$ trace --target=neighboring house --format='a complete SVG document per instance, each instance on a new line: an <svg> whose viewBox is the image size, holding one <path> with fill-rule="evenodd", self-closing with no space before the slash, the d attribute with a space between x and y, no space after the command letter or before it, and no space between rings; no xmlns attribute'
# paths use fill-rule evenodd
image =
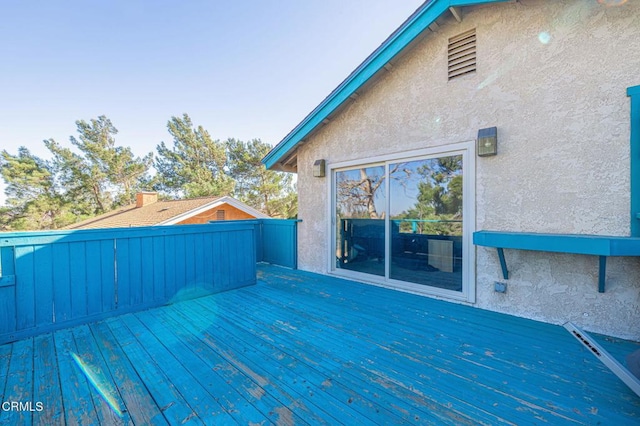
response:
<svg viewBox="0 0 640 426"><path fill-rule="evenodd" d="M136 204L129 205L104 214L69 226L64 229L118 228L163 225L190 224L200 224L218 220L234 220L260 218L270 217L253 208L229 196L213 197L204 197L180 200L159 200L156 192L143 192L136 194Z"/></svg>
<svg viewBox="0 0 640 426"><path fill-rule="evenodd" d="M629 236L640 236L640 1L574 0L468 1L427 1L262 160L269 169L297 172L299 197L298 264L301 269L341 276L557 324L573 321L591 331L640 340L640 259L636 257L600 257L612 254L640 254L640 244ZM505 278L497 250L479 236L474 246L474 231L498 230L497 241L505 246ZM568 234L613 236L594 239L578 237L565 246L561 239ZM537 247L538 251L509 249L504 232L515 232L513 249ZM599 241L624 249L595 247ZM497 155L484 156L490 152L497 140ZM530 245L526 233L536 233Z"/></svg>

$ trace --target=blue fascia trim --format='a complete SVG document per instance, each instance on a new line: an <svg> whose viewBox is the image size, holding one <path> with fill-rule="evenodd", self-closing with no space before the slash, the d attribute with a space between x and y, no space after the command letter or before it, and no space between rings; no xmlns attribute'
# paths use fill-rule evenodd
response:
<svg viewBox="0 0 640 426"><path fill-rule="evenodd" d="M267 169L271 168L286 154L290 151L324 120L358 90L386 64L411 43L422 32L450 7L458 7L482 4L503 2L508 0L435 0L426 2L412 15L377 49L333 91L317 107L262 159Z"/></svg>
<svg viewBox="0 0 640 426"><path fill-rule="evenodd" d="M627 95L631 98L630 131L630 224L631 237L640 237L640 85L627 88Z"/></svg>

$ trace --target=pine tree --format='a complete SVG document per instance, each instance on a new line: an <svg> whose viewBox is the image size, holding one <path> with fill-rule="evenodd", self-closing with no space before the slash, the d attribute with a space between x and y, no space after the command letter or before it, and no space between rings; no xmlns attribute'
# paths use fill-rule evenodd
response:
<svg viewBox="0 0 640 426"><path fill-rule="evenodd" d="M202 126L194 127L191 120L187 114L183 114L182 118L173 116L166 126L173 139L173 147L169 148L163 141L157 147L158 154L155 163L155 167L158 173L157 177L158 183L156 188L173 196L183 196L187 198L203 196L219 196L232 194L234 182L225 172L226 158L225 145L219 141L212 139L210 135Z"/></svg>
<svg viewBox="0 0 640 426"><path fill-rule="evenodd" d="M88 122L81 120L76 122L79 138L70 137L71 144L79 150L81 154L74 152L69 148L63 147L51 138L44 143L54 156L53 165L61 185L65 189L67 196L73 198L82 211L89 215L105 213L116 207L132 203L136 192L140 191L149 180L148 171L152 164L154 156L150 153L143 158L135 157L129 147L116 146L114 137L118 131L106 116L101 116Z"/></svg>
<svg viewBox="0 0 640 426"><path fill-rule="evenodd" d="M20 148L16 156L2 150L0 161L0 172L7 185L6 192L8 207L3 209L0 228L19 230L54 229L82 219L109 211L116 207L133 202L137 191L146 188L149 181L148 171L153 161L152 153L142 158L134 157L130 148L116 146L114 136L118 131L107 117L101 116L88 122L81 120L77 121L78 137L70 137L71 143L78 151L64 147L52 139L43 141L53 156L52 160L44 160L32 154L24 147Z"/></svg>
<svg viewBox="0 0 640 426"><path fill-rule="evenodd" d="M271 146L257 139L245 142L234 139L230 139L226 141L229 159L229 172L236 182L234 194L240 200L272 217L290 218L297 216L297 195L291 174L267 170L260 160L270 151Z"/></svg>
<svg viewBox="0 0 640 426"><path fill-rule="evenodd" d="M17 155L11 155L6 150L2 151L0 159L0 173L6 183L7 206L2 209L2 218L0 222L0 229L9 230L55 229L72 222L74 218L73 207L64 196L61 189L56 182L51 163L44 160L34 155L25 147L20 147Z"/></svg>

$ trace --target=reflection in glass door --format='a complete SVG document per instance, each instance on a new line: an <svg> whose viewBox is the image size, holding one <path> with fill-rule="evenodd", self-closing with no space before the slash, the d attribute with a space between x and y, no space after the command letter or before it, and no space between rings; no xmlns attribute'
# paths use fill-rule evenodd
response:
<svg viewBox="0 0 640 426"><path fill-rule="evenodd" d="M355 169L336 172L334 190L336 195L335 212L336 218L335 222L336 226L335 240L336 244L336 269L346 269L385 277L385 215L386 208L385 185L385 166L370 166Z"/></svg>
<svg viewBox="0 0 640 426"><path fill-rule="evenodd" d="M456 155L389 164L390 212L390 231L391 237L389 278L402 281L431 286L454 291L462 291L463 175L462 155Z"/></svg>
<svg viewBox="0 0 640 426"><path fill-rule="evenodd" d="M333 175L334 213L333 238L336 261L331 270L342 271L348 275L352 273L367 274L375 281L413 290L444 294L443 290L453 297L471 297L468 286L463 286L463 273L472 274L470 259L463 259L469 244L469 230L464 233L463 212L463 189L464 185L463 166L464 153L459 150L455 153L415 157L400 161L392 159L383 163L363 165L334 170ZM473 163L467 172L473 174Z"/></svg>

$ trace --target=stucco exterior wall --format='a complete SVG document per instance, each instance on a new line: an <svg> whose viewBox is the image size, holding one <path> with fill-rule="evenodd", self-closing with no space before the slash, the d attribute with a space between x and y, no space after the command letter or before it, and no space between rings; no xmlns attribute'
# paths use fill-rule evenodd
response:
<svg viewBox="0 0 640 426"><path fill-rule="evenodd" d="M523 0L517 2L465 9L461 24L450 18L434 33L430 33L376 82L298 149L299 226L299 268L322 273L328 272L328 178L312 178L313 161L322 158L330 164L476 139L478 129L498 126L499 152L495 157L476 158L476 229L629 236L630 183L629 168L630 109L626 89L640 83L640 1L631 1L619 6L606 6L594 1L571 0L563 1ZM507 250L506 254L510 273L507 294L494 293L493 283L502 279L495 249L476 248L476 306L554 323L572 321L591 331L640 340L640 260L635 258L609 258L606 293L597 293L598 257ZM448 38L476 27L477 39L477 72L448 82L446 49Z"/></svg>

